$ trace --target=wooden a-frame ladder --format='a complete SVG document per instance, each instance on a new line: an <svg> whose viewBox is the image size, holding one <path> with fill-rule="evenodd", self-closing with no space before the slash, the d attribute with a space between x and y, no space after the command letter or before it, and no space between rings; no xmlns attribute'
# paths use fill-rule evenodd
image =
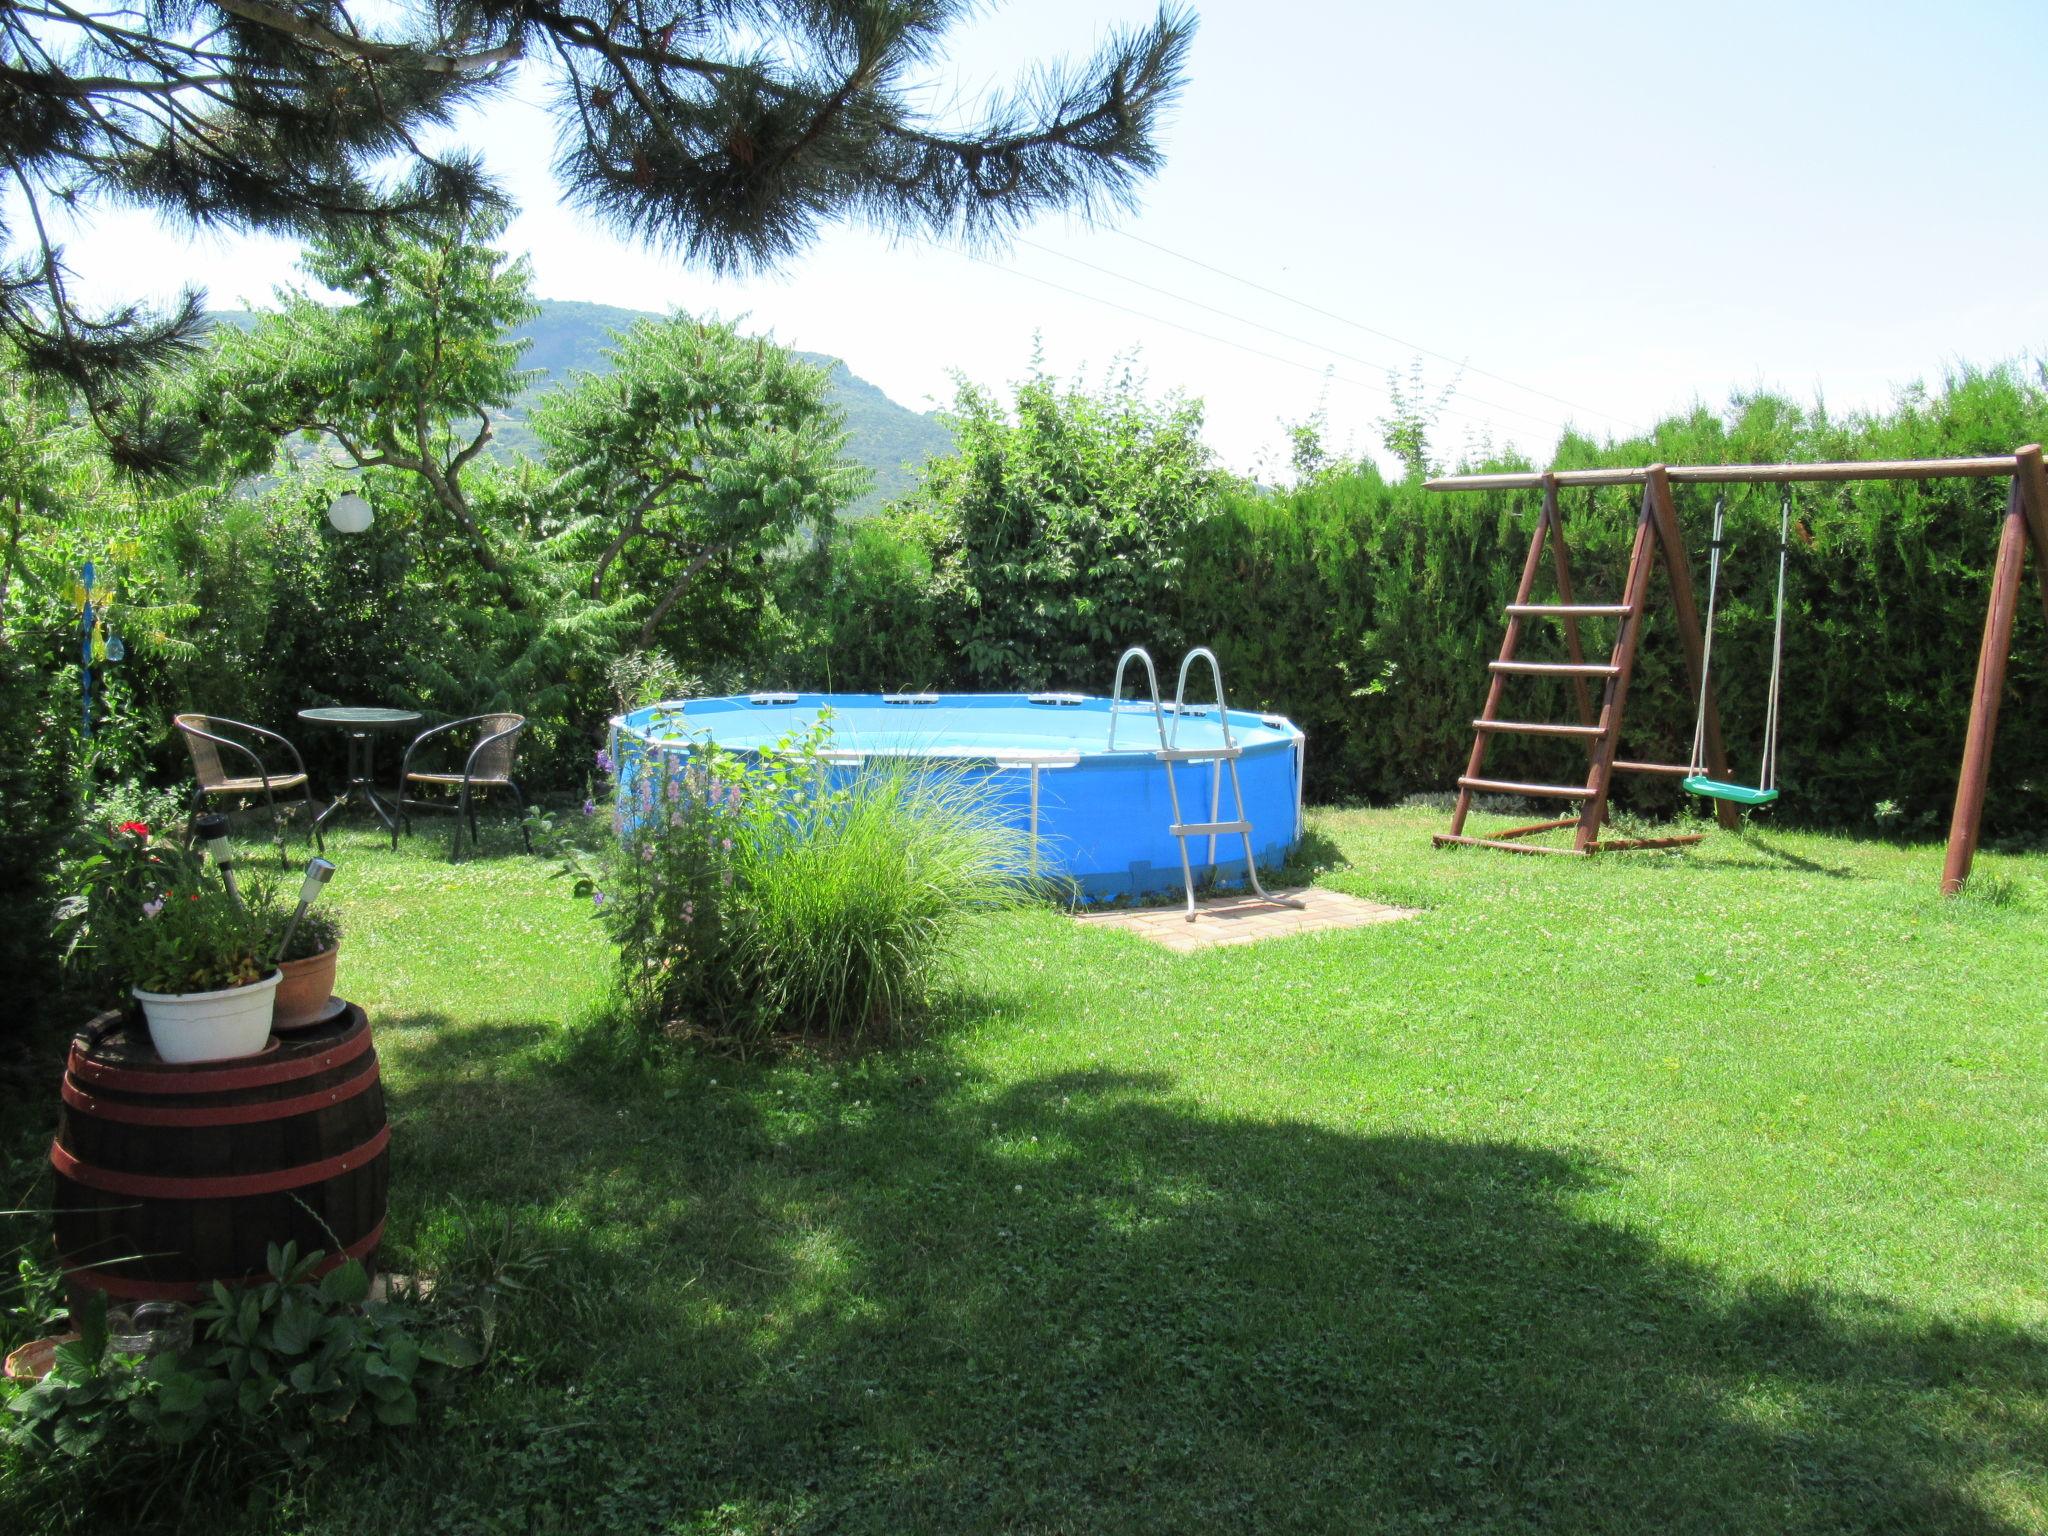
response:
<svg viewBox="0 0 2048 1536"><path fill-rule="evenodd" d="M1685 777L1691 767L1619 759L1618 749L1628 691L1644 622L1654 567L1662 557L1694 702L1706 686L1706 753L1711 776L1726 779L1728 767L1712 684L1701 677L1703 642L1689 564L1664 465L1655 465L1645 473L1640 512L1620 603L1580 604L1575 601L1555 475L1542 475L1542 506L1491 676L1449 831L1434 838L1437 845L1466 844L1531 854L1588 855L1596 852L1679 846L1699 842L1703 834L1631 839L1601 839L1613 777L1617 772ZM1588 768L1584 784L1548 784L1484 777L1486 756L1496 734L1576 738L1588 746ZM1579 802L1579 814L1517 827L1483 838L1465 835L1464 827L1476 792ZM1501 717L1502 699L1512 679L1530 676L1569 679L1576 698L1578 723L1536 722ZM1517 659L1527 620L1561 620L1569 661L1559 663ZM1585 659L1579 621L1597 618L1618 621L1613 651L1603 662ZM1554 572L1557 601L1532 601L1547 548ZM1576 828L1570 849L1516 841L1563 828ZM1722 828L1739 827L1737 808L1717 801L1714 811ZM1596 711L1589 684L1598 682L1602 690Z"/></svg>

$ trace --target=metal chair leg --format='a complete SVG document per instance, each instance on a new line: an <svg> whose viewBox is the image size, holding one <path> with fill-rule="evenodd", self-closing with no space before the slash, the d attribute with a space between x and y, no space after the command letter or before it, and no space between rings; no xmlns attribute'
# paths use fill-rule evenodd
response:
<svg viewBox="0 0 2048 1536"><path fill-rule="evenodd" d="M309 833L316 846L316 851L324 857L324 834L320 825L315 804L310 792L310 779L302 787L302 801L307 811L309 822Z"/></svg>
<svg viewBox="0 0 2048 1536"><path fill-rule="evenodd" d="M466 779L461 790L460 809L461 816L468 824L473 851L480 851L480 843L471 788ZM460 828L458 825L457 844L459 850L460 838Z"/></svg>
<svg viewBox="0 0 2048 1536"><path fill-rule="evenodd" d="M532 854L531 834L527 814L527 802L522 789L516 782L508 780L508 786L514 795L519 808L520 826L525 852Z"/></svg>
<svg viewBox="0 0 2048 1536"><path fill-rule="evenodd" d="M289 869L290 861L286 841L282 814L276 802L275 797L266 779L264 786L265 799L273 827L273 839L279 852L281 868Z"/></svg>

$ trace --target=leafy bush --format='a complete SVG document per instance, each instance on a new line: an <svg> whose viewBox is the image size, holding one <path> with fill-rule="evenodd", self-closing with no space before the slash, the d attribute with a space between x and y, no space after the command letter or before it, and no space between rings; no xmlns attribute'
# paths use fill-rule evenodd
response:
<svg viewBox="0 0 2048 1536"><path fill-rule="evenodd" d="M254 982L267 973L266 924L259 911L234 899L201 854L152 838L147 825L131 822L111 830L89 829L90 850L76 865L78 888L67 896L59 912L67 934L67 953L91 971L109 991L134 987L160 993L201 992Z"/></svg>
<svg viewBox="0 0 2048 1536"><path fill-rule="evenodd" d="M889 763L842 775L819 755L830 734L828 710L809 727L759 754L730 752L703 738L678 751L637 753L618 767L621 788L616 837L597 860L570 850L565 868L620 947L622 980L642 1024L670 1033L697 1033L743 1046L786 1031L853 1045L887 1039L916 1017L928 1000L938 964L970 911L1020 896L1026 859L1023 837L1001 817L982 778L964 769Z"/></svg>
<svg viewBox="0 0 2048 1536"><path fill-rule="evenodd" d="M1202 407L1175 394L1154 402L1128 368L1094 393L1037 372L1016 387L1010 407L962 380L950 419L960 448L954 457L932 460L905 517L935 519L918 530L935 559L929 590L936 659L946 658L947 685L998 690L1101 684L1119 647L1136 642L1170 652L1183 644L1181 577L1192 531L1214 514L1227 479L1201 439ZM894 632L897 626L848 601L839 609L864 628ZM855 562L847 574L857 582L876 574L876 562Z"/></svg>
<svg viewBox="0 0 2048 1536"><path fill-rule="evenodd" d="M103 1506L156 1485L171 1466L235 1465L240 1474L318 1460L323 1442L417 1422L421 1395L481 1360L477 1344L410 1300L369 1300L369 1279L360 1261L348 1260L320 1275L324 1255L317 1250L301 1256L290 1244L269 1249L267 1282L237 1290L219 1284L192 1317L204 1333L191 1347L142 1358L112 1350L105 1296L97 1295L72 1313L79 1338L58 1347L51 1372L39 1383L0 1387L10 1421L0 1433L0 1466L46 1480L72 1472L91 1477L84 1496Z"/></svg>

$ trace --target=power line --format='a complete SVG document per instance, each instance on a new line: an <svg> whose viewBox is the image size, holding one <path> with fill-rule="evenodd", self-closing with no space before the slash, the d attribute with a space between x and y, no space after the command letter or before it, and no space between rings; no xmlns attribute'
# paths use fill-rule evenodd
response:
<svg viewBox="0 0 2048 1536"><path fill-rule="evenodd" d="M1470 371L1569 408L1621 424L1634 432L1640 429L1628 418L1576 402L1463 361L1316 305L1124 230L1113 230L1120 236L1229 280L1427 356L1465 368Z"/></svg>
<svg viewBox="0 0 2048 1536"><path fill-rule="evenodd" d="M1346 352L1200 301L1057 250L1021 236L1013 236L1018 243L1163 296L1281 338L1369 368L1399 371L1385 363ZM1560 430L1562 425L1553 419L1496 401L1459 391L1461 397L1475 404L1522 417L1554 430ZM1470 365L1460 362L1461 371Z"/></svg>
<svg viewBox="0 0 2048 1536"><path fill-rule="evenodd" d="M1289 358L1125 305L969 252L960 251L931 241L923 241L934 248L1092 303L1097 304L1219 344L1375 394L1392 402L1392 392L1385 386L1365 383L1316 365ZM1439 408L1438 414L1457 417L1482 427L1494 426L1492 420L1446 406Z"/></svg>

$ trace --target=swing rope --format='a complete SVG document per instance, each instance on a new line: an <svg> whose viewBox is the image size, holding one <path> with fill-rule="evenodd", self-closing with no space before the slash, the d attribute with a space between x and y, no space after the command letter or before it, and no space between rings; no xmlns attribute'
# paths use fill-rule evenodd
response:
<svg viewBox="0 0 2048 1536"><path fill-rule="evenodd" d="M1710 552L1709 590L1694 738L1685 788L1711 798L1740 799L1756 805L1775 800L1782 678L1786 580L1788 564L1791 497L1788 490L1782 502L1772 656L1759 781L1754 791L1710 779L1706 759L1706 725L1718 592L1718 578L1724 544L1726 495L1718 496L1714 508Z"/></svg>

